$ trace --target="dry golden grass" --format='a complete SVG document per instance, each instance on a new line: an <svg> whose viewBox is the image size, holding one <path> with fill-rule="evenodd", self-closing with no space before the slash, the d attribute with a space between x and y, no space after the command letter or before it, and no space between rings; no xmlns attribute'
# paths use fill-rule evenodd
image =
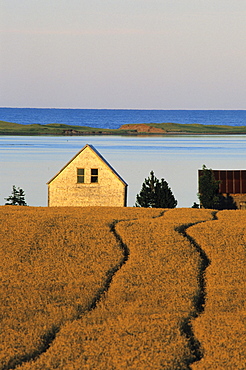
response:
<svg viewBox="0 0 246 370"><path fill-rule="evenodd" d="M246 211L222 211L217 213L218 220L191 227L188 232L200 245L207 255L211 262L209 266L206 270L206 290L207 298L204 312L193 324L195 335L201 343L204 350L204 358L191 366L195 370L214 369L222 370L227 369L246 369L246 312L245 308L246 288L245 268L246 264Z"/></svg>
<svg viewBox="0 0 246 370"><path fill-rule="evenodd" d="M0 220L1 224L0 237L1 242L0 255L1 272L0 283L1 306L0 311L1 324L0 341L0 369L11 368L17 364L41 353L66 321L75 320L93 305L96 298L104 286L108 276L121 262L123 258L123 253L110 229L110 224L118 213L121 218L122 208L108 211L90 208L67 208L61 209L18 207L0 207ZM153 215L160 212L152 210Z"/></svg>
<svg viewBox="0 0 246 370"><path fill-rule="evenodd" d="M2 300L0 308L1 327L0 340L0 369L45 370L59 369L67 370L94 369L105 370L132 369L141 370L147 369L243 369L243 322L244 308L242 300L245 295L242 284L246 237L245 227L246 211L219 211L219 221L213 221L212 210L176 209L171 210L132 208L40 208L0 206L0 245L0 292ZM201 314L201 305L204 287L202 277L204 258L199 246L205 251L212 263L205 271L206 283L206 309ZM200 245L196 245L182 231L186 228L190 235ZM204 349L204 358L200 359L201 349Z"/></svg>
<svg viewBox="0 0 246 370"><path fill-rule="evenodd" d="M142 217L137 220L119 222L116 227L116 231L128 248L130 252L128 260L113 278L110 288L95 309L82 316L81 319L66 324L57 335L49 350L36 361L23 365L21 369L161 369L188 369L188 364L196 358L192 350L189 339L182 329L186 321L195 314L194 298L199 294L199 285L198 280L200 257L195 247L183 236L175 230L177 226L212 219L211 211L183 210L176 210L168 211L161 217L149 218L149 210L142 210ZM132 209L131 219L136 218Z"/></svg>

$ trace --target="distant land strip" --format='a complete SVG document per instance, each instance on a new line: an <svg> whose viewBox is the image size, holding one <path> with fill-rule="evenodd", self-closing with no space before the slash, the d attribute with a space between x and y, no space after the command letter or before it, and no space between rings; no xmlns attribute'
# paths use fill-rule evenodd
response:
<svg viewBox="0 0 246 370"><path fill-rule="evenodd" d="M186 135L190 134L201 135L216 135L225 134L229 135L238 134L246 134L246 126L213 125L193 124L164 123L134 124L125 124L117 129L107 129L73 125L61 124L53 123L55 124L27 124L27 125L8 122L0 121L0 135L18 135L27 136L31 135L54 136L74 136L109 135L122 135L126 136L145 135L149 136L156 135L160 136L173 135Z"/></svg>

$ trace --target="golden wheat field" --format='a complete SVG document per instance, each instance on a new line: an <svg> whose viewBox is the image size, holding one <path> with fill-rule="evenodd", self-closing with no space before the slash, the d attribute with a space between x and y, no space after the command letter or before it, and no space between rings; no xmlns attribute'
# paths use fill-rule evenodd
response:
<svg viewBox="0 0 246 370"><path fill-rule="evenodd" d="M1 230L0 235L0 289L1 293L0 316L1 321L0 342L0 369L44 370L61 369L67 370L94 369L104 370L133 369L166 369L170 370L203 369L245 369L246 360L245 351L245 275L246 211L215 211L198 209L158 209L91 207L83 208L45 208L1 206L0 211Z"/></svg>

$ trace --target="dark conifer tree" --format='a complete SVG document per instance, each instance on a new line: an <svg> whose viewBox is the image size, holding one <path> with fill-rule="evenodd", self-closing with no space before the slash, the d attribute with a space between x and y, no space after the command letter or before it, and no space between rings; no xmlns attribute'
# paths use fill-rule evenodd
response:
<svg viewBox="0 0 246 370"><path fill-rule="evenodd" d="M202 170L202 174L199 178L199 191L198 195L200 202L202 208L211 209L219 209L220 201L219 189L219 185L220 181L217 181L214 176L212 169L208 169L205 165L203 165Z"/></svg>
<svg viewBox="0 0 246 370"><path fill-rule="evenodd" d="M17 189L15 185L13 185L12 192L12 193L9 197L5 198L4 198L7 202L6 201L5 205L17 205L26 206L27 204L25 201L25 195L24 190L18 187Z"/></svg>
<svg viewBox="0 0 246 370"><path fill-rule="evenodd" d="M174 196L167 182L162 178L160 182L160 180L156 178L153 171L151 171L150 176L146 179L142 185L142 189L138 195L137 193L135 206L139 207L154 208L175 208L177 204L177 201Z"/></svg>
<svg viewBox="0 0 246 370"><path fill-rule="evenodd" d="M203 208L216 209L220 210L225 209L237 209L237 205L234 200L233 197L228 194L225 196L219 192L219 185L221 181L215 179L212 169L207 169L205 165L203 165L202 174L199 178L199 191L198 195L200 202L201 207Z"/></svg>
<svg viewBox="0 0 246 370"><path fill-rule="evenodd" d="M27 204L25 201L25 193L23 189L19 188L18 187L19 192L18 197L18 204L22 206L26 206Z"/></svg>

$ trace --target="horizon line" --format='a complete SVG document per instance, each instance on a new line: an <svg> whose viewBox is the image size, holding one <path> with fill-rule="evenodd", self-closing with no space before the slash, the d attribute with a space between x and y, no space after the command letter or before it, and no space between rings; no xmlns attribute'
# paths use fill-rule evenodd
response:
<svg viewBox="0 0 246 370"><path fill-rule="evenodd" d="M74 110L78 109L85 110L154 110L159 111L157 110L166 111L242 111L246 110L246 108L91 108L71 107L38 107L18 106L0 106L0 108L7 109L58 109L69 109Z"/></svg>

